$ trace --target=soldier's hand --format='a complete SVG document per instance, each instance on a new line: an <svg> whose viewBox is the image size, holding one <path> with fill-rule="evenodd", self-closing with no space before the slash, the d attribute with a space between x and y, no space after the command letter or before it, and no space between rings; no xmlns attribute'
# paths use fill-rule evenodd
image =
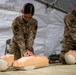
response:
<svg viewBox="0 0 76 75"><path fill-rule="evenodd" d="M33 52L32 52L28 50L24 53L24 57L33 56L34 55Z"/></svg>

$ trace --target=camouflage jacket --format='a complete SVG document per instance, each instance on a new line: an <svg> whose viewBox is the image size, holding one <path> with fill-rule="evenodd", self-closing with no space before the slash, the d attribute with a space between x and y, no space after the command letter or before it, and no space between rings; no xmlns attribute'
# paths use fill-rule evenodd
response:
<svg viewBox="0 0 76 75"><path fill-rule="evenodd" d="M34 42L35 37L37 32L38 24L37 20L33 18L26 23L23 19L22 16L18 16L20 17L16 17L12 24L12 28L14 36L13 37L13 42L15 42L19 47L22 54L26 51L26 48L29 48L27 49L32 50Z"/></svg>
<svg viewBox="0 0 76 75"><path fill-rule="evenodd" d="M64 31L65 29L64 33L64 37L70 38L74 41L76 41L76 16L75 16L71 13L70 13L66 15L64 19L65 25Z"/></svg>

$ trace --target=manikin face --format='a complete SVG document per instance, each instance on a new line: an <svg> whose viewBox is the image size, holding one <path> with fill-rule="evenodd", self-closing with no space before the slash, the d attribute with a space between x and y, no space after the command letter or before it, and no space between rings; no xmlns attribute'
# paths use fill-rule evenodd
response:
<svg viewBox="0 0 76 75"><path fill-rule="evenodd" d="M29 14L24 14L22 15L23 19L27 22L32 18L32 14L31 13Z"/></svg>

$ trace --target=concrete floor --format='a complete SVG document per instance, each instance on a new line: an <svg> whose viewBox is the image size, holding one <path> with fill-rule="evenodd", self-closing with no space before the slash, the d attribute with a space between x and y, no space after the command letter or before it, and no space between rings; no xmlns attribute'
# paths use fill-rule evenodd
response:
<svg viewBox="0 0 76 75"><path fill-rule="evenodd" d="M4 72L0 72L0 75L76 75L76 65L63 65L59 63L54 63L56 64L50 64L49 66L37 69L25 71L19 70L13 70L11 69Z"/></svg>

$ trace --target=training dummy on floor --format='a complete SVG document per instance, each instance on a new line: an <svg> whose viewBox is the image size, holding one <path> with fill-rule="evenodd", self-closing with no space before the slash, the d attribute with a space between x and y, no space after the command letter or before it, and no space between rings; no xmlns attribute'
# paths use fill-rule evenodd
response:
<svg viewBox="0 0 76 75"><path fill-rule="evenodd" d="M14 60L14 55L12 54L9 54L2 56L0 60L0 64L1 66L2 64L2 70L0 67L0 71L6 70L10 67L21 68L25 70L28 70L42 67L47 66L49 65L49 61L47 57L43 56L36 56L34 55L26 57L23 57L17 60ZM3 66L4 65L5 63L5 66ZM4 68L3 69L3 67L4 67Z"/></svg>

